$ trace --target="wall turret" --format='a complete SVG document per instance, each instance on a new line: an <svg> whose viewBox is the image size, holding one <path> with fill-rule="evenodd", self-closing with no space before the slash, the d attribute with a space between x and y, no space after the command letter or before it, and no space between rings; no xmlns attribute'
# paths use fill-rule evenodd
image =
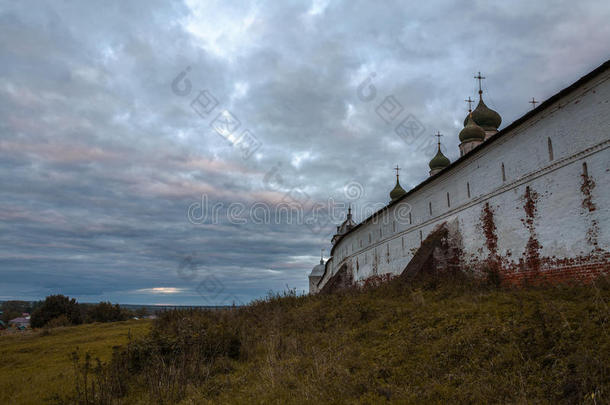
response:
<svg viewBox="0 0 610 405"><path fill-rule="evenodd" d="M438 147L436 155L432 159L429 164L430 170L429 174L432 176L436 174L442 170L446 167L450 165L450 161L441 151L440 144L440 137L442 136L439 131L435 136L439 137L438 138Z"/></svg>
<svg viewBox="0 0 610 405"><path fill-rule="evenodd" d="M391 201L389 202L392 202L400 198L404 195L406 194L406 192L401 186L399 182L399 173L398 173L400 169L397 164L397 166L393 169L396 170L396 184L395 186L390 193L390 197Z"/></svg>

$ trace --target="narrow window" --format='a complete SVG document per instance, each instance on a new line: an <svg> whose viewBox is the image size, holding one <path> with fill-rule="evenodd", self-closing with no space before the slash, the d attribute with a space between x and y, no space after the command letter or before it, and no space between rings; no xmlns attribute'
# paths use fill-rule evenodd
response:
<svg viewBox="0 0 610 405"><path fill-rule="evenodd" d="M420 240L420 245L423 241L423 235L421 229L419 232Z"/></svg>
<svg viewBox="0 0 610 405"><path fill-rule="evenodd" d="M432 209L431 202L429 202L429 214L432 215Z"/></svg>
<svg viewBox="0 0 610 405"><path fill-rule="evenodd" d="M552 142L550 137L548 137L548 146L549 160L552 161L554 159L553 150Z"/></svg>
<svg viewBox="0 0 610 405"><path fill-rule="evenodd" d="M368 241L370 245L371 241L371 236L370 232L368 236L369 241Z"/></svg>
<svg viewBox="0 0 610 405"><path fill-rule="evenodd" d="M380 227L379 232L380 239L382 236L382 230Z"/></svg>
<svg viewBox="0 0 610 405"><path fill-rule="evenodd" d="M363 242L362 244L362 239L360 239L359 242L359 247L362 248Z"/></svg>
<svg viewBox="0 0 610 405"><path fill-rule="evenodd" d="M471 198L471 195L469 182L467 182L467 194L468 198Z"/></svg>
<svg viewBox="0 0 610 405"><path fill-rule="evenodd" d="M405 239L403 235L402 240L402 249L404 252L405 246Z"/></svg>
<svg viewBox="0 0 610 405"><path fill-rule="evenodd" d="M506 181L506 177L504 163L501 164L502 177L502 181Z"/></svg>
<svg viewBox="0 0 610 405"><path fill-rule="evenodd" d="M390 253L389 244L387 244L386 247L386 262L389 263L390 261Z"/></svg>
<svg viewBox="0 0 610 405"><path fill-rule="evenodd" d="M409 214L409 224L412 224L412 215L410 211Z"/></svg>
<svg viewBox="0 0 610 405"><path fill-rule="evenodd" d="M448 191L447 194L447 206L450 207L450 197Z"/></svg>
<svg viewBox="0 0 610 405"><path fill-rule="evenodd" d="M583 162L583 176L588 177L588 170L587 163L585 162Z"/></svg>
<svg viewBox="0 0 610 405"><path fill-rule="evenodd" d="M393 222L393 232L396 232L396 222Z"/></svg>

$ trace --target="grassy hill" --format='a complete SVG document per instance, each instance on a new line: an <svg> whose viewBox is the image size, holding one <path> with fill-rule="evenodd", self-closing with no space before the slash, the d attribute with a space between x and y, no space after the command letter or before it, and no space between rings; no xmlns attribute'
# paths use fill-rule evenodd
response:
<svg viewBox="0 0 610 405"><path fill-rule="evenodd" d="M151 321L127 321L121 322L85 325L52 329L51 332L37 331L0 336L0 404L40 404L45 402L56 394L64 398L74 391L74 369L70 354L78 348L83 353L88 352L104 360L109 360L114 346L127 344L129 332L136 338L149 332Z"/></svg>
<svg viewBox="0 0 610 405"><path fill-rule="evenodd" d="M554 403L610 403L610 338L608 332L610 285L605 279L588 286L541 286L507 290L462 279L444 280L428 279L409 284L395 280L379 287L348 291L339 294L298 297L292 293L269 297L246 307L222 311L186 310L170 311L157 319L150 334L129 344L101 370L88 372L88 387L93 383L95 393L85 388L83 371L76 396L91 403L178 403L186 404L247 403Z"/></svg>

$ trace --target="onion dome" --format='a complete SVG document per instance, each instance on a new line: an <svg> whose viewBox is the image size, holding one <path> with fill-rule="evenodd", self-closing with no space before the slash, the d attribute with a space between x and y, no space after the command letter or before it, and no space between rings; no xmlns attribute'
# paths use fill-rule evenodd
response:
<svg viewBox="0 0 610 405"><path fill-rule="evenodd" d="M443 154L440 149L440 142L439 144L437 153L430 162L429 166L431 170L441 170L450 165L450 160L445 156Z"/></svg>
<svg viewBox="0 0 610 405"><path fill-rule="evenodd" d="M482 141L481 142L485 140L485 131L479 126L475 122L472 117L473 113L469 113L467 117L466 123L464 128L460 131L459 136L460 142L478 141Z"/></svg>
<svg viewBox="0 0 610 405"><path fill-rule="evenodd" d="M487 107L482 98L482 96L480 93L480 100L477 106L473 112L472 110L472 117L475 123L475 124L488 131L493 131L497 130L500 125L502 121L501 116L495 111ZM468 115L464 121L464 126L466 126L468 121Z"/></svg>
<svg viewBox="0 0 610 405"><path fill-rule="evenodd" d="M482 76L480 71L477 76L473 77L478 80L479 93L479 103L473 112L472 110L472 118L476 124L486 131L497 131L502 121L501 116L495 111L487 107L484 102L482 96L482 88L481 81L486 78ZM467 126L469 114L464 121L464 126ZM467 101L470 103L470 97Z"/></svg>
<svg viewBox="0 0 610 405"><path fill-rule="evenodd" d="M397 166L393 169L396 170L396 184L392 191L390 193L391 202L400 198L406 194L406 192L401 186L399 182L399 173L398 173L400 169L397 164Z"/></svg>
<svg viewBox="0 0 610 405"><path fill-rule="evenodd" d="M392 191L391 190L390 195L391 201L393 201L400 198L401 197L406 194L406 192L401 186L399 183L398 177L397 176L396 184Z"/></svg>

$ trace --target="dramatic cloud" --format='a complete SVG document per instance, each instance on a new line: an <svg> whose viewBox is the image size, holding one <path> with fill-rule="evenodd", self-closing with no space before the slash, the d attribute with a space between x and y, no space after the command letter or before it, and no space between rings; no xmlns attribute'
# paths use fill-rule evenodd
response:
<svg viewBox="0 0 610 405"><path fill-rule="evenodd" d="M420 3L316 0L309 2L237 2L229 1L143 2L2 2L0 15L0 299L38 299L52 293L64 293L88 301L206 305L245 302L283 288L307 289L307 275L323 247L328 252L334 222L342 220L342 203L354 204L357 220L386 203L394 182L392 166L400 164L403 187L412 187L426 178L432 134L441 131L447 157L458 158L457 138L466 110L463 98L476 96L473 73L483 72L486 103L502 114L504 127L528 110L531 97L543 100L605 61L610 37L610 5L606 2L471 2ZM406 116L423 126L420 137L408 144L393 131ZM339 208L329 217L303 225L302 217L317 203L331 202ZM401 114L389 124L378 114L378 106L390 95L401 104Z"/></svg>

